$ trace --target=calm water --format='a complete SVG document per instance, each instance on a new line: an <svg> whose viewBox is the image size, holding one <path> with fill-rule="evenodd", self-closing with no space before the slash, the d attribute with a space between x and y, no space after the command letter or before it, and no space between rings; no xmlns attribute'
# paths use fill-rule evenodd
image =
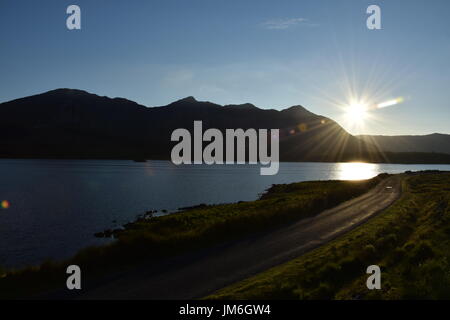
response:
<svg viewBox="0 0 450 320"><path fill-rule="evenodd" d="M431 169L450 170L450 165L410 165L331 163L281 163L279 173L274 176L259 176L259 166L230 165L212 166L201 165L177 167L167 161L152 161L144 163L135 163L131 161L87 160L13 160L1 159L0 164L0 201L8 200L10 207L0 209L0 265L8 267L39 263L48 258L61 259L70 256L83 247L108 241L93 237L94 233L105 229L118 227L150 209L175 211L180 207L204 203L217 203L234 202L240 200L253 200L272 184L311 180L346 179L362 179L372 177L382 172L395 173L411 170L422 170Z"/></svg>

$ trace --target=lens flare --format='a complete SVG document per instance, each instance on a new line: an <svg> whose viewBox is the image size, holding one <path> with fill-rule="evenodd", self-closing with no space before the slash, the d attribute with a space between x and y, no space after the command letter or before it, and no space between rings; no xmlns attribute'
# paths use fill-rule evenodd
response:
<svg viewBox="0 0 450 320"><path fill-rule="evenodd" d="M395 98L379 103L374 102L382 99L376 99L375 97L371 97L367 95L359 95L361 96L354 97L350 96L347 104L342 103L338 105L343 112L340 120L345 128L354 134L364 134L368 126L372 125L375 122L380 121L381 114L377 114L377 110L378 110L397 105L405 101L406 100L402 97Z"/></svg>
<svg viewBox="0 0 450 320"><path fill-rule="evenodd" d="M3 200L1 203L1 208L6 209L8 209L10 207L10 203L6 200Z"/></svg>
<svg viewBox="0 0 450 320"><path fill-rule="evenodd" d="M381 103L376 105L376 108L379 109L384 108L398 104L403 102L405 100L401 97L400 97Z"/></svg>

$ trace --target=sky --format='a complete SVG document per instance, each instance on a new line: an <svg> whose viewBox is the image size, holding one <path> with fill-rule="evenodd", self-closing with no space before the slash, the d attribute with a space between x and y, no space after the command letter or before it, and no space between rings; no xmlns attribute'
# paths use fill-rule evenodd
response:
<svg viewBox="0 0 450 320"><path fill-rule="evenodd" d="M6 101L59 88L74 88L112 97L123 97L147 106L161 106L187 96L193 96L198 100L227 104L251 103L261 108L282 109L295 105L301 105L313 112L336 120L352 134L380 134L385 135L450 133L450 18L450 1L446 0L292 0L135 0L131 1L99 0L44 1L0 0L0 102ZM368 118L355 125L349 123L344 111L347 104L358 101L376 104L402 96L404 103L368 112ZM81 8L81 30L68 30L66 26L66 8L73 3ZM366 25L368 6L373 4L381 8L381 30L369 30Z"/></svg>

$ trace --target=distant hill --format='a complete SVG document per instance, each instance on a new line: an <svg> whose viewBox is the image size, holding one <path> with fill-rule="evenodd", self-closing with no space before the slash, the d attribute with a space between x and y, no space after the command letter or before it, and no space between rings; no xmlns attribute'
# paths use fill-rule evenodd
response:
<svg viewBox="0 0 450 320"><path fill-rule="evenodd" d="M357 137L368 143L375 144L383 151L398 152L420 152L443 153L450 154L450 135L434 133L429 135L391 136L374 135L376 136L363 135Z"/></svg>
<svg viewBox="0 0 450 320"><path fill-rule="evenodd" d="M280 129L280 159L286 161L342 161L361 160L379 162L391 161L374 144L352 136L331 119L315 114L298 105L280 111L260 109L251 104L221 106L215 103L198 101L191 96L160 107L145 107L127 99L103 97L80 90L70 89L58 89L52 91L7 102L0 104L0 157L93 158L154 159L169 159L171 147L175 144L169 141L172 131L177 128L185 128L192 131L194 120L203 120L203 130L210 128L224 129L229 128ZM396 161L405 162L422 162L415 154L396 155ZM432 155L432 162L450 162L450 156ZM429 155L423 160L429 163Z"/></svg>

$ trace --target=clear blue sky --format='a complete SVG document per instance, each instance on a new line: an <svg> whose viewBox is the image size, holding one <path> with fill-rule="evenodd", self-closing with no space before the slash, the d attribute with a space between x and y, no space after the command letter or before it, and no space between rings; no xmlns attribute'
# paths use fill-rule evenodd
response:
<svg viewBox="0 0 450 320"><path fill-rule="evenodd" d="M399 105L371 112L372 118L361 129L347 128L351 133L384 134L405 134L450 133L450 1L446 0L338 0L279 0L160 0L124 1L102 0L42 1L0 0L0 102L63 87L83 89L101 95L124 97L148 106L163 105L188 95L222 104L251 102L259 107L280 109L299 104L318 114L330 117L345 125L339 105L348 101L350 91L378 103L401 95L406 101ZM366 28L366 8L371 4L380 5L382 12L382 30L371 31ZM70 31L66 28L66 7L74 3L81 7L82 30Z"/></svg>

